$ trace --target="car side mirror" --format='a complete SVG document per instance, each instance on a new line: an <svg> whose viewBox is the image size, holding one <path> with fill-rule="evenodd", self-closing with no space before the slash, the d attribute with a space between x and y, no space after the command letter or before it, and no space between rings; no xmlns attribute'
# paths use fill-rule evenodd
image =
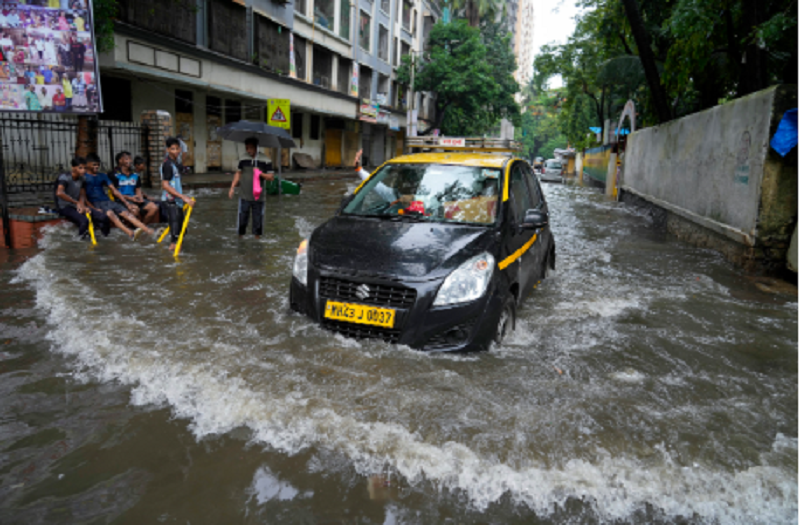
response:
<svg viewBox="0 0 800 525"><path fill-rule="evenodd" d="M523 222L520 226L524 229L537 229L545 227L549 224L549 219L548 214L539 210L531 209L526 212Z"/></svg>

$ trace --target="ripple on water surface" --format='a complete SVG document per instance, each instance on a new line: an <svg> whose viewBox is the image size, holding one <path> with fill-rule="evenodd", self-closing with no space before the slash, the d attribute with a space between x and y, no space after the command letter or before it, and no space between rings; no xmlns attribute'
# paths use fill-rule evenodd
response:
<svg viewBox="0 0 800 525"><path fill-rule="evenodd" d="M236 205L220 191L208 191L199 199L180 262L174 262L163 245L127 243L118 233L92 249L74 240L70 228L54 228L44 241L45 251L22 265L18 277L35 288L38 306L47 313L53 350L72 356L75 368L87 377L130 384L134 404L165 406L187 421L197 437L222 434L247 426L254 441L290 455L313 449L338 455L360 474L389 471L435 499L441 487L459 492L478 511L506 496L546 517L570 498L587 501L598 519L628 518L648 505L667 517L694 517L704 521L777 523L797 519L797 307L795 302L768 304L739 300L729 293L729 269L716 255L687 247L658 233L643 216L581 187L546 187L557 246L558 272L535 291L521 310L517 331L507 344L488 353L465 356L429 355L379 342L359 342L331 334L287 310L293 252L301 239L335 211L345 184L308 183L302 197L269 202L264 239L237 241L232 216ZM273 475L266 467L253 482L252 499L302 497L296 488L268 482Z"/></svg>

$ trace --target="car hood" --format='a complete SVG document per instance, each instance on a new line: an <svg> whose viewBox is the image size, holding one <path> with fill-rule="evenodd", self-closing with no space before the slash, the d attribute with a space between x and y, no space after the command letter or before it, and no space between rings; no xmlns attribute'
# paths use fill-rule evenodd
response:
<svg viewBox="0 0 800 525"><path fill-rule="evenodd" d="M339 216L331 219L316 229L311 236L309 251L312 265L318 268L347 274L419 281L442 278L469 257L489 249L495 231L490 227L479 227L454 224L396 221L354 217Z"/></svg>

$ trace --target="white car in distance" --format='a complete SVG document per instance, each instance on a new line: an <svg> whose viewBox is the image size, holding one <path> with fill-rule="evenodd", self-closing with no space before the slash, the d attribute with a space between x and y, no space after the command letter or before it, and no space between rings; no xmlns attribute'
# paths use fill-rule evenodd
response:
<svg viewBox="0 0 800 525"><path fill-rule="evenodd" d="M563 183L564 181L563 176L563 167L561 163L554 159L548 159L544 164L542 172L538 175L541 182L550 182Z"/></svg>

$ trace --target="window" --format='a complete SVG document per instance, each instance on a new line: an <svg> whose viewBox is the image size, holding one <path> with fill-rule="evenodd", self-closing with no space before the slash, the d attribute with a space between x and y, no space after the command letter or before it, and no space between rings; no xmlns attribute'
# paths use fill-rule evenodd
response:
<svg viewBox="0 0 800 525"><path fill-rule="evenodd" d="M360 47L366 51L370 51L370 42L371 20L369 15L362 11L360 15L359 32L359 43Z"/></svg>
<svg viewBox="0 0 800 525"><path fill-rule="evenodd" d="M306 80L306 63L307 65L306 57L307 53L306 46L306 40L295 33L294 36L294 43L295 65L298 79Z"/></svg>
<svg viewBox="0 0 800 525"><path fill-rule="evenodd" d="M364 99L371 99L372 70L365 66L361 66L359 73L359 98Z"/></svg>
<svg viewBox="0 0 800 525"><path fill-rule="evenodd" d="M314 45L313 66L313 84L329 89L331 88L332 64L332 53L321 47Z"/></svg>
<svg viewBox="0 0 800 525"><path fill-rule="evenodd" d="M511 171L510 191L511 193L512 209L517 222L521 222L524 218L526 211L533 208L533 202L522 168L522 164L518 162L513 167Z"/></svg>
<svg viewBox="0 0 800 525"><path fill-rule="evenodd" d="M319 140L320 136L320 123L321 119L319 115L311 115L310 125L309 140Z"/></svg>
<svg viewBox="0 0 800 525"><path fill-rule="evenodd" d="M390 85L389 77L384 75L379 74L378 79L378 90L377 97L381 106L391 105L390 93L389 91Z"/></svg>
<svg viewBox="0 0 800 525"><path fill-rule="evenodd" d="M233 100L227 99L225 101L225 124L236 122L242 120L242 113L241 102Z"/></svg>
<svg viewBox="0 0 800 525"><path fill-rule="evenodd" d="M350 40L350 22L351 24L350 15L350 5L349 0L340 0L340 16L339 35L343 38Z"/></svg>
<svg viewBox="0 0 800 525"><path fill-rule="evenodd" d="M390 0L381 0L380 5L380 10L388 15L390 11Z"/></svg>
<svg viewBox="0 0 800 525"><path fill-rule="evenodd" d="M350 86L352 70L352 61L340 56L338 66L338 80L337 91L344 94L350 94Z"/></svg>
<svg viewBox="0 0 800 525"><path fill-rule="evenodd" d="M306 15L306 0L295 0L294 7L295 12L300 13L298 14Z"/></svg>
<svg viewBox="0 0 800 525"><path fill-rule="evenodd" d="M407 42L402 42L401 45L401 61L403 56L406 56L410 54L410 44L406 43Z"/></svg>
<svg viewBox="0 0 800 525"><path fill-rule="evenodd" d="M189 91L175 89L175 113L184 113L193 114L193 92Z"/></svg>
<svg viewBox="0 0 800 525"><path fill-rule="evenodd" d="M263 117L264 112L263 111L264 107L258 104L259 103L248 102L243 109L244 109L244 119L254 122L264 122L265 120Z"/></svg>
<svg viewBox="0 0 800 525"><path fill-rule="evenodd" d="M220 53L242 60L248 60L247 51L247 44L248 34L246 8L228 0L209 0L209 20L213 20L213 23L209 23L209 48Z"/></svg>
<svg viewBox="0 0 800 525"><path fill-rule="evenodd" d="M412 3L407 0L402 0L402 25L405 30L409 31L411 27L411 21Z"/></svg>
<svg viewBox="0 0 800 525"><path fill-rule="evenodd" d="M394 41L393 54L392 52L393 58L393 66L398 66L400 63L399 38L395 37Z"/></svg>
<svg viewBox="0 0 800 525"><path fill-rule="evenodd" d="M117 15L121 21L164 35L191 43L196 43L197 13L196 15L197 5L194 0L176 0L168 2L161 0L119 0Z"/></svg>
<svg viewBox="0 0 800 525"><path fill-rule="evenodd" d="M542 198L541 189L539 185L537 177L533 173L529 165L525 165L525 173L528 184L531 190L532 198L532 208L539 208L542 204Z"/></svg>
<svg viewBox="0 0 800 525"><path fill-rule="evenodd" d="M317 24L326 29L333 31L334 29L334 22L335 4L334 0L314 0L314 19ZM345 2L349 0L341 0Z"/></svg>
<svg viewBox="0 0 800 525"><path fill-rule="evenodd" d="M416 10L412 10L411 27L411 33L413 37L416 37L417 29L417 14Z"/></svg>
<svg viewBox="0 0 800 525"><path fill-rule="evenodd" d="M207 115L222 116L222 102L220 98L212 96L206 96L206 111Z"/></svg>
<svg viewBox="0 0 800 525"><path fill-rule="evenodd" d="M379 27L379 47L378 52L379 58L385 61L389 62L389 36L388 29L381 24Z"/></svg>
<svg viewBox="0 0 800 525"><path fill-rule="evenodd" d="M292 137L294 138L303 139L303 113L292 113L291 118Z"/></svg>
<svg viewBox="0 0 800 525"><path fill-rule="evenodd" d="M290 58L289 31L267 18L256 15L254 29L254 60L256 65L261 68L282 75L288 74Z"/></svg>

